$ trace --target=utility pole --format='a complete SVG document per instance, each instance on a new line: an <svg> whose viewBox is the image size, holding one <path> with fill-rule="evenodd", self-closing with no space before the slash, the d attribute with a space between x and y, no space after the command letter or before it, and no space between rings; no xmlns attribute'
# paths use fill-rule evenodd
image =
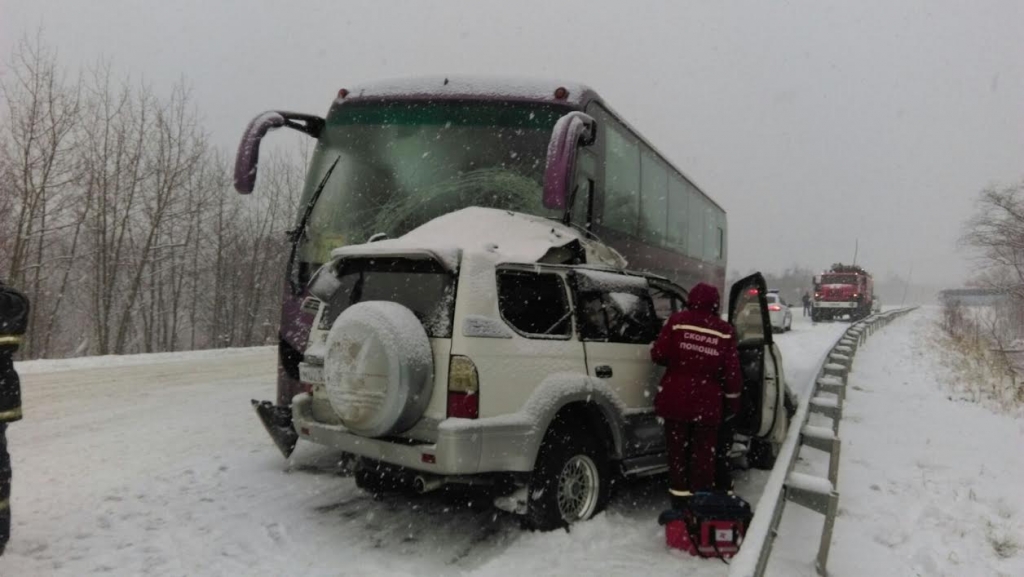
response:
<svg viewBox="0 0 1024 577"><path fill-rule="evenodd" d="M853 266L856 266L859 246L859 239L855 239L855 250L853 258Z"/></svg>
<svg viewBox="0 0 1024 577"><path fill-rule="evenodd" d="M906 280L902 299L901 300L900 306L904 306L906 295L907 297L907 292L909 285L910 279L912 275L912 264L909 269L908 275Z"/></svg>

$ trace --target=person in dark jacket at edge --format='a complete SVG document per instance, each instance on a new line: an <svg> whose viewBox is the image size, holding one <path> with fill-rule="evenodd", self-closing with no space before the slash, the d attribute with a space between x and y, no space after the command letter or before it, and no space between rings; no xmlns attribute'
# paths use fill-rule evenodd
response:
<svg viewBox="0 0 1024 577"><path fill-rule="evenodd" d="M720 454L716 463L716 452L727 451L731 441L721 442L720 429L731 431L731 421L739 411L742 380L735 333L732 326L719 317L720 298L717 288L700 282L689 293L688 308L671 316L661 331L651 350L652 361L667 368L654 402L656 414L663 419L668 451L670 496L673 509L684 510L694 492L718 489L731 489L731 481L721 479L726 454ZM723 475L729 476L727 467Z"/></svg>
<svg viewBox="0 0 1024 577"><path fill-rule="evenodd" d="M9 502L12 470L6 442L6 432L7 424L21 419L22 414L21 407L20 382L13 365L13 354L17 351L28 324L29 300L16 290L6 286L0 280L0 555L1 557L10 537L11 515Z"/></svg>

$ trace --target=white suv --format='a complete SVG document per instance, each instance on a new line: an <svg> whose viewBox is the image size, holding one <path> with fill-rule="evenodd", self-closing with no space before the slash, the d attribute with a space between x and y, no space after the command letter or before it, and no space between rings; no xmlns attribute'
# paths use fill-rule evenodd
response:
<svg viewBox="0 0 1024 577"><path fill-rule="evenodd" d="M531 527L545 530L593 516L607 504L612 478L648 475L666 470L663 431L651 408L662 370L650 361L649 349L667 315L685 305L686 291L661 277L621 271L621 256L569 228L540 218L498 210L470 208L436 219L398 239L340 248L310 283L317 313L299 374L312 391L293 398L292 421L298 437L361 457L355 480L364 488L376 491L386 484L407 485L422 493L452 483L493 485L497 506L524 515ZM785 386L780 354L772 342L763 279L756 274L732 287L733 310L747 310L746 321L737 326L746 393L738 427L754 465L770 467L788 428L792 398Z"/></svg>

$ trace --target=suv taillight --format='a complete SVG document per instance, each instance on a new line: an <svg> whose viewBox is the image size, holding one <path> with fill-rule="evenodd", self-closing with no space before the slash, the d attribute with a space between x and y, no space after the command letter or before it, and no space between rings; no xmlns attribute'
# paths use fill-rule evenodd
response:
<svg viewBox="0 0 1024 577"><path fill-rule="evenodd" d="M769 310L775 312L780 311L782 310L780 305L776 304L770 304L768 307Z"/></svg>
<svg viewBox="0 0 1024 577"><path fill-rule="evenodd" d="M474 363L466 356L454 355L450 357L448 384L447 416L451 418L458 418L477 419L479 414L479 384L478 373Z"/></svg>

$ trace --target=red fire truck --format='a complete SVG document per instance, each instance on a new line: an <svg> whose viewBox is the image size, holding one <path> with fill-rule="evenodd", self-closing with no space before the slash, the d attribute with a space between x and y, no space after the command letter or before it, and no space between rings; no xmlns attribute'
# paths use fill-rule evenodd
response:
<svg viewBox="0 0 1024 577"><path fill-rule="evenodd" d="M814 278L814 294L812 316L814 322L835 319L847 315L852 321L871 315L874 300L872 276L860 266L837 263L828 270Z"/></svg>

